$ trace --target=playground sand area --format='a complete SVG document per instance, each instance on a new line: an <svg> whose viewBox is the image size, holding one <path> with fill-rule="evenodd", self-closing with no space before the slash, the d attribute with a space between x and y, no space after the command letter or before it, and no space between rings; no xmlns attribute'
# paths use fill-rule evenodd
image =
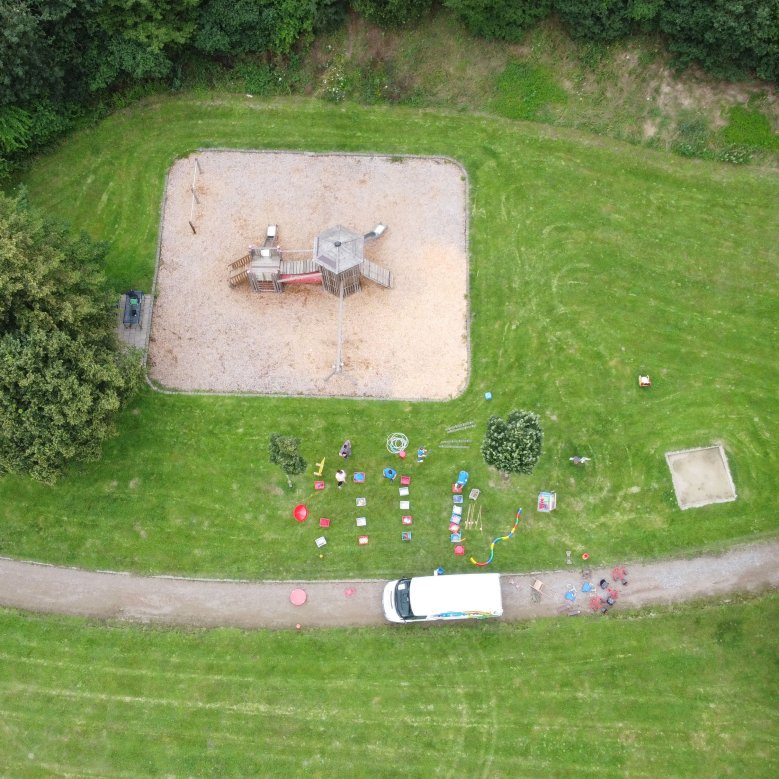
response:
<svg viewBox="0 0 779 779"><path fill-rule="evenodd" d="M666 459L670 469L678 504L683 509L736 500L736 491L723 447L715 445L687 450L666 453Z"/></svg>
<svg viewBox="0 0 779 779"><path fill-rule="evenodd" d="M168 390L443 400L455 397L466 388L469 370L467 218L467 181L463 169L451 159L215 150L202 151L174 163L168 174L149 353L149 370L152 380ZM277 244L283 250L302 249L310 252L285 255L285 259L311 259L315 235L339 223L362 235L379 223L389 226L381 239L365 242L365 257L393 273L393 287L389 290L363 279L361 291L344 299L342 372L331 376L337 355L339 300L316 284L289 284L283 293L255 293L246 285L229 288L227 264L245 255L250 244L261 247L268 224L278 224ZM193 180L197 203L192 199Z"/></svg>

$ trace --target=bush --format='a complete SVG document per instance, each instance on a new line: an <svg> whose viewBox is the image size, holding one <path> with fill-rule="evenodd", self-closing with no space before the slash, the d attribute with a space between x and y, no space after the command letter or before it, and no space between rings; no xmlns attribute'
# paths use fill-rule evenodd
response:
<svg viewBox="0 0 779 779"><path fill-rule="evenodd" d="M197 49L208 54L232 57L246 54L271 52L278 55L287 55L300 38L307 39L313 32L317 6L309 0L266 0L262 3L252 0L206 0L200 8L194 42Z"/></svg>
<svg viewBox="0 0 779 779"><path fill-rule="evenodd" d="M13 106L0 107L0 153L8 154L26 148L30 140L32 121L29 112Z"/></svg>
<svg viewBox="0 0 779 779"><path fill-rule="evenodd" d="M695 61L718 78L735 79L754 74L760 78L771 81L779 80L779 2L774 0L667 0L661 4L657 20L660 32L664 34L677 66L684 68Z"/></svg>
<svg viewBox="0 0 779 779"><path fill-rule="evenodd" d="M488 422L487 429L481 448L481 452L486 463L504 472L531 473L541 455L543 436L539 416L531 411L515 410L504 420L497 416L491 416Z"/></svg>
<svg viewBox="0 0 779 779"><path fill-rule="evenodd" d="M631 7L633 0L554 0L554 8L572 38L589 41L611 42L628 35L632 26Z"/></svg>
<svg viewBox="0 0 779 779"><path fill-rule="evenodd" d="M308 465L299 451L300 439L292 436L284 436L277 433L270 434L269 448L270 462L279 466L286 474L288 482L291 486L290 476L302 473Z"/></svg>
<svg viewBox="0 0 779 779"><path fill-rule="evenodd" d="M238 64L235 69L235 73L244 81L245 90L254 95L266 97L280 95L287 95L293 91L285 70L266 63L258 63L247 61Z"/></svg>
<svg viewBox="0 0 779 779"><path fill-rule="evenodd" d="M142 377L140 361L131 353L121 350L116 340L114 302L99 268L108 246L94 243L85 234L74 239L62 225L45 221L40 213L28 208L21 198L13 199L0 195L0 471L27 475L51 484L69 461L99 458L102 443L113 433L115 413L137 387Z"/></svg>
<svg viewBox="0 0 779 779"><path fill-rule="evenodd" d="M348 0L316 0L313 29L316 34L332 31L342 25L345 20L348 8Z"/></svg>
<svg viewBox="0 0 779 779"><path fill-rule="evenodd" d="M420 19L431 8L432 0L352 0L352 8L368 21L384 28L395 28L410 25Z"/></svg>
<svg viewBox="0 0 779 779"><path fill-rule="evenodd" d="M495 39L518 42L530 28L548 15L552 0L444 0L444 5L452 10L473 34L489 39Z"/></svg>

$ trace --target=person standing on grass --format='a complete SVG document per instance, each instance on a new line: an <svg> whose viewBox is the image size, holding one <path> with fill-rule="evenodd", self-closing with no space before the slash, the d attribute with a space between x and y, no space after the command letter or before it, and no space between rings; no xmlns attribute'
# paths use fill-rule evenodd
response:
<svg viewBox="0 0 779 779"><path fill-rule="evenodd" d="M346 473L343 469L339 469L336 473L335 476L338 488L338 490L342 488L346 480Z"/></svg>
<svg viewBox="0 0 779 779"><path fill-rule="evenodd" d="M347 439L343 444L339 452L339 456L346 459L351 456L352 448L351 441Z"/></svg>

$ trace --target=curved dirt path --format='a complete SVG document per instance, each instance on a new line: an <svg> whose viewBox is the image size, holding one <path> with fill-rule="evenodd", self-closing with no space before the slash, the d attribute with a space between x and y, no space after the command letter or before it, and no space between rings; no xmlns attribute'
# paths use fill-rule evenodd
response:
<svg viewBox="0 0 779 779"><path fill-rule="evenodd" d="M242 628L349 627L385 624L380 600L385 580L252 582L139 576L117 573L88 571L0 558L0 605L29 611L148 623L204 627L232 626ZM722 554L627 565L628 586L616 585L620 594L616 608L634 608L730 594L779 589L779 540L767 543L735 547ZM589 613L587 595L579 591L582 583L579 565L556 571L503 575L504 619L514 621L556 615L567 606ZM306 590L307 602L298 608L290 603L289 594L298 586ZM539 603L532 600L530 584L537 578L544 582L544 593ZM611 569L592 568L591 582L611 578ZM578 589L575 603L565 600L565 594L571 584Z"/></svg>

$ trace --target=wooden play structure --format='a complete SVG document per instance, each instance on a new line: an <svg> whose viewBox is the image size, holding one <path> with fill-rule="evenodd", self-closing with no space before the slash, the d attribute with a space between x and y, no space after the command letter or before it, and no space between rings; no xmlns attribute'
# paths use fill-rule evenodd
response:
<svg viewBox="0 0 779 779"><path fill-rule="evenodd" d="M381 223L368 233L360 235L341 225L330 228L316 236L310 257L303 259L287 259L286 255L309 254L308 250L282 250L277 243L277 224L268 226L262 247L251 246L247 254L228 265L228 282L231 288L246 284L255 292L283 292L286 285L296 283L321 284L326 291L339 298L348 296L360 290L361 280L365 278L386 288L392 288L392 277L389 271L364 257L365 242L378 239L387 228Z"/></svg>
<svg viewBox="0 0 779 779"><path fill-rule="evenodd" d="M385 288L392 288L391 272L364 257L364 243L379 239L386 229L386 225L379 224L366 234L360 235L341 225L330 228L315 237L313 250L284 250L279 247L277 224L270 224L267 229L263 247L250 246L247 254L228 265L228 284L233 288L247 284L256 293L272 292L281 293L288 284L321 284L326 291L339 298L337 349L332 371L326 379L343 371L343 336L344 298L361 290L361 281L365 278ZM290 255L309 255L301 259L286 259Z"/></svg>

